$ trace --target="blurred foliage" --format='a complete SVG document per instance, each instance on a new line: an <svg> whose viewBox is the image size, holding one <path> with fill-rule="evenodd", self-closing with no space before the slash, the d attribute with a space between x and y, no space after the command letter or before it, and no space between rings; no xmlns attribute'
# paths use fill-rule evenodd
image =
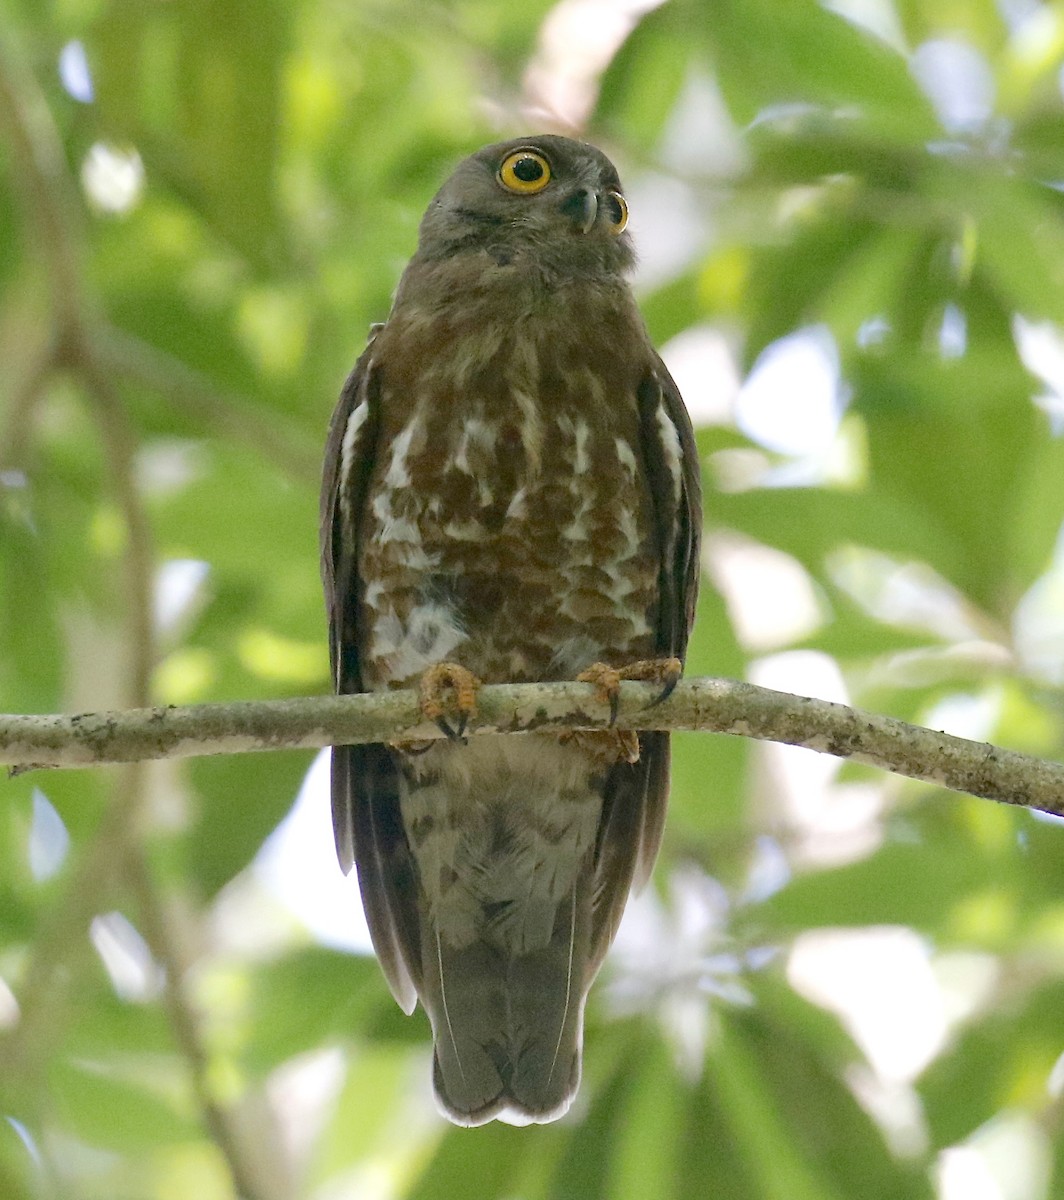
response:
<svg viewBox="0 0 1064 1200"><path fill-rule="evenodd" d="M0 708L36 711L277 696L328 690L316 557L317 466L331 404L371 322L382 318L424 205L456 159L489 139L567 121L618 160L647 249L641 296L654 339L701 338L700 377L719 403L699 431L707 487L707 573L690 672L834 682L854 703L1057 758L1064 727L1064 196L1064 4L1045 0L671 0L624 25L621 5L471 0L0 0ZM678 737L672 815L655 884L591 997L583 1093L571 1118L550 1128L451 1130L430 1107L426 1023L397 1012L372 961L321 947L263 898L248 924L249 863L289 808L309 763L305 754L204 760L179 769L28 775L0 785L0 1196L18 1198L549 1197L910 1198L974 1194L1031 1200L1064 1197L1064 838L1061 822L736 739ZM897 1055L877 1053L857 1008L838 1018L866 958L816 993L802 974L826 934L907 929L922 973L876 978ZM818 352L836 411L820 443L808 439L810 384L789 352Z"/></svg>

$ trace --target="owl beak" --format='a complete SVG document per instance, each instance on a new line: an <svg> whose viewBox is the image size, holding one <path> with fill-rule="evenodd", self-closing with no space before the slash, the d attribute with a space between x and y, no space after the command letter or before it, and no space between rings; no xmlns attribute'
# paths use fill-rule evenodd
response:
<svg viewBox="0 0 1064 1200"><path fill-rule="evenodd" d="M561 210L581 233L586 234L592 229L596 221L598 212L598 197L592 189L586 187L582 187L577 189L564 200L561 206Z"/></svg>

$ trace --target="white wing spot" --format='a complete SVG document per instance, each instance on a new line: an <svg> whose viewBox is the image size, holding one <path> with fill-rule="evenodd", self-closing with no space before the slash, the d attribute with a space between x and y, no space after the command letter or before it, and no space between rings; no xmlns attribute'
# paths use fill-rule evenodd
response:
<svg viewBox="0 0 1064 1200"><path fill-rule="evenodd" d="M341 510L346 520L350 523L351 515L351 501L350 480L360 449L358 444L359 434L369 414L368 402L363 401L352 410L345 426L341 444L339 487L339 497Z"/></svg>
<svg viewBox="0 0 1064 1200"><path fill-rule="evenodd" d="M585 474L589 466L589 457L587 451L587 445L590 433L587 421L581 420L576 423L574 434L574 470L577 475Z"/></svg>
<svg viewBox="0 0 1064 1200"><path fill-rule="evenodd" d="M408 519L394 516L392 506L392 490L379 492L373 501L372 510L380 525L376 538L382 544L391 542L414 543L420 542L421 536L416 524Z"/></svg>
<svg viewBox="0 0 1064 1200"><path fill-rule="evenodd" d="M664 402L660 402L658 407L656 417L666 464L671 477L675 502L679 504L682 492L683 455L678 432L666 409Z"/></svg>
<svg viewBox="0 0 1064 1200"><path fill-rule="evenodd" d="M514 493L508 505L505 515L506 519L523 519L527 514L527 496L525 487L520 487Z"/></svg>
<svg viewBox="0 0 1064 1200"><path fill-rule="evenodd" d="M475 474L469 460L470 449L478 451L487 459L493 455L496 433L495 428L490 424L477 418L470 418L465 423L454 456L452 464L454 468L470 476Z"/></svg>
<svg viewBox="0 0 1064 1200"><path fill-rule="evenodd" d="M619 561L625 561L635 556L639 551L641 543L635 512L629 506L621 506L617 512L618 524L621 532L625 539L625 548L619 556Z"/></svg>
<svg viewBox="0 0 1064 1200"><path fill-rule="evenodd" d="M402 488L410 486L411 480L407 464L407 459L418 422L411 421L394 441L392 448L391 461L384 482L391 488Z"/></svg>
<svg viewBox="0 0 1064 1200"><path fill-rule="evenodd" d="M457 521L453 520L446 523L443 528L444 535L456 541L474 542L485 540L486 532L482 524L477 521Z"/></svg>
<svg viewBox="0 0 1064 1200"><path fill-rule="evenodd" d="M590 428L585 420L573 421L565 416L558 419L558 425L563 434L572 433L572 450L570 458L572 473L569 478L568 485L573 505L571 521L561 530L562 537L569 541L587 541L591 535L591 522L597 497L593 483L589 487L587 478L590 461L588 446Z"/></svg>
<svg viewBox="0 0 1064 1200"><path fill-rule="evenodd" d="M520 387L514 387L512 394L521 418L520 440L525 452L529 478L538 475L542 463L543 429L539 405L535 396Z"/></svg>
<svg viewBox="0 0 1064 1200"><path fill-rule="evenodd" d="M366 585L363 595L363 602L367 607L375 610L385 591L385 585L383 581L379 580L374 580Z"/></svg>
<svg viewBox="0 0 1064 1200"><path fill-rule="evenodd" d="M632 482L636 479L638 469L636 459L630 443L625 438L617 437L615 442L618 460Z"/></svg>
<svg viewBox="0 0 1064 1200"><path fill-rule="evenodd" d="M431 666L447 659L466 638L467 634L458 621L452 608L443 604L429 602L414 607L404 625L392 607L377 617L374 623L370 651L370 658L387 661L386 669L388 680L403 681L419 675Z"/></svg>

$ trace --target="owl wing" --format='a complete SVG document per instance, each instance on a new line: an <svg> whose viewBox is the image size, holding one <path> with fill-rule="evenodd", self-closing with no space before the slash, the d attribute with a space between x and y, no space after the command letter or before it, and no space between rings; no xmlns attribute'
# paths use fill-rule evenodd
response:
<svg viewBox="0 0 1064 1200"><path fill-rule="evenodd" d="M654 353L652 366L637 389L642 466L650 486L659 559L657 655L684 659L694 617L698 585L702 505L700 467L692 425L678 389L660 358ZM617 762L606 778L603 799L603 813L598 833L591 961L596 971L615 934L631 888L644 885L651 871L661 842L669 787L670 742L668 732L640 732L640 755L638 763Z"/></svg>
<svg viewBox="0 0 1064 1200"><path fill-rule="evenodd" d="M654 355L654 368L641 385L638 394L644 464L651 486L660 554L659 573L659 617L657 631L657 652L663 656L675 656L683 660L694 619L698 588L702 506L700 463L691 421L676 385L661 359Z"/></svg>
<svg viewBox="0 0 1064 1200"><path fill-rule="evenodd" d="M356 863L363 904L372 940L393 995L404 1010L412 1013L417 997L414 973L420 942L415 905L402 899L414 895L413 867L399 811L399 777L393 754L382 744L332 747L331 777L333 827L338 858L345 873ZM330 424L326 450L320 513L321 566L329 627L330 659L334 688L338 694L365 692L360 665L360 601L362 586L358 571L359 531L379 443L381 375L373 360L371 341L346 380Z"/></svg>

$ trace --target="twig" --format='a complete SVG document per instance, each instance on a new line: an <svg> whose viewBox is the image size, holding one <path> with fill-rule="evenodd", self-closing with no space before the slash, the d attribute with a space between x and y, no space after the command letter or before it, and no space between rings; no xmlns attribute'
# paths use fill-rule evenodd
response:
<svg viewBox="0 0 1064 1200"><path fill-rule="evenodd" d="M955 790L1064 816L1064 764L949 735L862 710L728 680L701 679L682 682L667 700L655 706L655 686L641 683L622 683L618 728L703 730L781 742L849 759ZM16 768L82 766L153 759L401 740L428 740L442 736L435 725L423 721L414 690L369 695L153 708L121 712L74 715L0 716L0 760ZM470 723L469 734L607 727L610 713L589 685L576 682L485 686L477 696L478 716Z"/></svg>
<svg viewBox="0 0 1064 1200"><path fill-rule="evenodd" d="M38 249L50 293L55 348L48 354L43 377L56 362L71 364L88 354L101 373L113 379L128 379L152 388L194 417L197 423L250 446L297 479L317 479L320 455L280 413L272 425L262 417L261 405L221 390L177 359L105 323L94 294L85 284L83 270L83 223L78 194L55 123L37 81L25 66L26 55L0 41L0 137L10 146L16 167L11 173L24 192L24 208L37 235Z"/></svg>
<svg viewBox="0 0 1064 1200"><path fill-rule="evenodd" d="M320 448L309 444L301 431L278 412L271 420L264 417L262 404L249 398L223 390L179 359L117 328L101 325L93 335L94 354L101 367L110 370L114 375L152 389L195 421L196 425L255 450L297 480L317 480L320 473Z"/></svg>
<svg viewBox="0 0 1064 1200"><path fill-rule="evenodd" d="M112 379L96 360L92 346L86 343L68 350L70 364L82 378L90 395L106 457L112 490L125 524L126 541L123 559L125 592L124 614L127 627L126 638L130 655L125 690L135 705L149 703L151 674L154 666L153 607L153 540L147 515L137 490L135 471L136 438Z"/></svg>
<svg viewBox="0 0 1064 1200"><path fill-rule="evenodd" d="M82 322L88 309L81 268L81 222L76 190L67 165L63 145L44 96L26 64L27 56L14 42L14 31L5 27L4 39L0 39L0 133L11 149L14 167L10 173L23 190L25 209L38 236L38 248L51 290L52 311L56 327L61 332Z"/></svg>
<svg viewBox="0 0 1064 1200"><path fill-rule="evenodd" d="M213 1081L213 1060L202 1035L203 1018L189 995L186 958L175 935L172 918L159 892L143 851L137 848L126 855L125 874L139 911L140 927L154 956L164 969L163 1001L174 1039L188 1066L192 1088L206 1128L227 1163L236 1195L243 1200L278 1200L293 1193L284 1156L276 1150L277 1140L268 1136L254 1143L244 1128L235 1106L220 1102Z"/></svg>
<svg viewBox="0 0 1064 1200"><path fill-rule="evenodd" d="M6 415L0 423L0 470L24 468L28 455L32 427L36 410L55 365L55 351L53 346L49 345L35 357L28 370L12 389Z"/></svg>
<svg viewBox="0 0 1064 1200"><path fill-rule="evenodd" d="M130 764L117 786L113 805L128 813L129 820L115 849L117 869L133 891L148 945L164 969L164 1003L176 1043L187 1063L194 1092L207 1130L227 1162L236 1193L244 1200L271 1200L285 1192L280 1158L266 1166L262 1155L256 1156L241 1131L235 1108L219 1101L211 1080L211 1058L202 1036L202 1019L190 1001L185 981L185 965L166 904L160 894L134 827L146 793L145 762ZM124 606L130 657L127 667L126 691L134 704L145 706L150 698L151 675L154 664L153 595L154 553L151 525L137 486L135 467L136 436L108 370L96 359L94 347L86 343L73 361L89 388L108 462L112 490L124 518L127 534L124 558L126 594Z"/></svg>
<svg viewBox="0 0 1064 1200"><path fill-rule="evenodd" d="M27 214L38 235L42 259L52 295L53 331L52 352L30 380L26 410L52 367L66 367L84 385L94 409L106 455L112 491L125 521L127 538L124 559L125 610L129 655L125 691L131 705L148 704L154 655L152 620L153 553L150 524L135 483L136 437L116 387L112 344L107 341L81 274L81 232L75 190L52 117L33 75L0 43L0 131L10 143L24 190ZM0 1078L40 1077L48 1043L68 1010L71 981L55 969L88 950L84 932L89 917L118 876L124 875L137 897L152 950L167 970L166 1002L178 1046L187 1060L207 1127L226 1160L238 1194L246 1200L265 1200L279 1194L239 1135L234 1112L218 1103L209 1082L209 1060L200 1038L198 1021L185 996L182 969L164 905L157 893L137 837L136 821L144 794L144 764L138 759L116 780L114 795L93 841L83 850L58 902L42 922L19 989L22 1018L13 1036L0 1039ZM43 1088L27 1089L43 1097Z"/></svg>

